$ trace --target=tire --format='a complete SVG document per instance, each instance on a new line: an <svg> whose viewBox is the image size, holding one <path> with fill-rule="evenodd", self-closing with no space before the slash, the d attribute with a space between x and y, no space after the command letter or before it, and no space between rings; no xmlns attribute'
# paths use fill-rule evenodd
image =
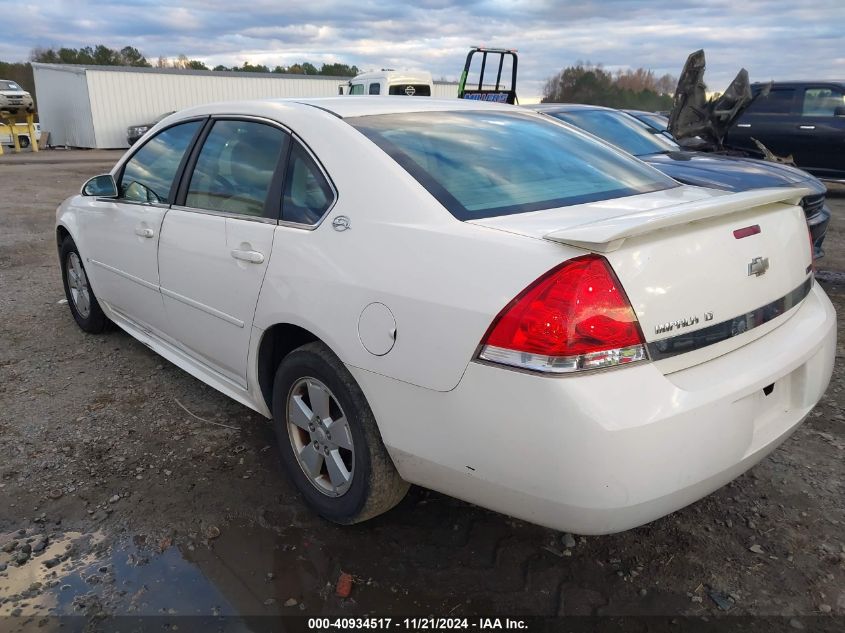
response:
<svg viewBox="0 0 845 633"><path fill-rule="evenodd" d="M404 498L410 486L398 474L383 443L373 414L362 392L342 362L322 342L312 342L296 349L282 360L275 375L273 391L273 419L284 468L306 502L316 513L333 522L346 525L361 522L390 510ZM320 467L307 472L309 459L297 457L297 453L321 456ZM328 405L322 407L312 395L318 396L328 390ZM316 423L305 429L303 422L309 420ZM321 422L316 422L326 411L330 414ZM314 418L307 415L313 406ZM329 469L331 461L339 466ZM349 475L348 483L340 475ZM330 418L335 426L325 424ZM313 448L315 440L321 449Z"/></svg>
<svg viewBox="0 0 845 633"><path fill-rule="evenodd" d="M102 332L108 324L108 319L103 312L90 285L84 267L82 258L72 238L68 235L63 241L60 248L60 258L63 283L66 297L72 314L76 322L83 331L94 334ZM87 301L79 296L83 291L82 284L87 291ZM71 286L73 279L76 287Z"/></svg>
<svg viewBox="0 0 845 633"><path fill-rule="evenodd" d="M24 149L29 147L30 145L30 140L28 136L26 136L20 135L22 136L18 136L19 147L24 148Z"/></svg>

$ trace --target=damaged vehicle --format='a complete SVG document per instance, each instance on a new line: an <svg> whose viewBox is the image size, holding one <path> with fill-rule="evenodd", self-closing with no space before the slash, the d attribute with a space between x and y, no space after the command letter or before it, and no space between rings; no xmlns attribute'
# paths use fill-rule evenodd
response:
<svg viewBox="0 0 845 633"><path fill-rule="evenodd" d="M725 92L714 98L708 98L703 78L706 66L704 51L699 49L688 57L679 80L668 125L669 133L682 144L695 137L705 140L700 150L757 157L776 162L795 165L821 178L836 180L845 180L845 82L829 81L802 81L750 83L747 71L742 68Z"/></svg>
<svg viewBox="0 0 845 633"><path fill-rule="evenodd" d="M612 144L644 161L676 180L685 184L731 191L743 191L772 187L801 187L811 191L801 199L814 247L814 257L818 259L824 256L823 243L831 215L826 203L827 189L823 183L809 174L791 166L750 158L687 150L681 147L666 135L652 133L642 122L625 112L600 106L572 104L540 104L531 108L588 132Z"/></svg>
<svg viewBox="0 0 845 633"><path fill-rule="evenodd" d="M98 334L111 321L175 365L274 422L283 466L305 502L322 516L341 524L357 523L395 507L414 483L535 523L579 534L611 533L646 523L706 496L756 464L790 436L822 397L830 381L836 350L836 314L815 278L800 199L810 190L784 187L735 193L685 185L591 135L520 107L467 100L375 97L228 102L195 106L158 123L105 174L93 178L56 210L56 244L70 315L84 332Z"/></svg>

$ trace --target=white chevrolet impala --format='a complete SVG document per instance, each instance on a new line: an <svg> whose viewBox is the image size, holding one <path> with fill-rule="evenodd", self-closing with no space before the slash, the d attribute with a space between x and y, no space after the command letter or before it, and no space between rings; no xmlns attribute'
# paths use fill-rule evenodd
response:
<svg viewBox="0 0 845 633"><path fill-rule="evenodd" d="M814 277L800 189L769 189L735 194L680 185L652 168L566 125L513 107L455 100L346 97L322 100L233 102L196 107L163 119L105 175L94 178L57 210L57 243L71 313L83 331L99 333L110 321L195 377L274 421L285 469L307 504L336 523L356 523L392 508L413 482L539 524L583 534L615 532L653 520L706 495L754 465L786 439L820 399L830 381L835 351L835 312Z"/></svg>

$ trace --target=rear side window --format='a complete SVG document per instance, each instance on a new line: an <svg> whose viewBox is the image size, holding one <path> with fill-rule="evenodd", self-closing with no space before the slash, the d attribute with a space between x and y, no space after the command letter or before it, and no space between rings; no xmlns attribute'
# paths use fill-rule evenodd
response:
<svg viewBox="0 0 845 633"><path fill-rule="evenodd" d="M269 190L288 135L279 128L250 121L220 120L215 122L203 145L190 179L185 205L191 207L252 216L263 216Z"/></svg>
<svg viewBox="0 0 845 633"><path fill-rule="evenodd" d="M802 116L833 116L836 108L845 106L845 102L842 91L834 88L824 87L810 88L805 90L802 111Z"/></svg>
<svg viewBox="0 0 845 633"><path fill-rule="evenodd" d="M392 95L419 96L431 96L431 87L427 84L400 84L398 85L393 85L389 87L389 94Z"/></svg>
<svg viewBox="0 0 845 633"><path fill-rule="evenodd" d="M772 89L767 96L758 96L748 108L746 112L757 114L786 114L792 111L793 98L795 93L794 89Z"/></svg>
<svg viewBox="0 0 845 633"><path fill-rule="evenodd" d="M119 183L119 197L129 201L168 204L172 203L171 191L173 187L173 182L182 160L187 150L201 126L202 121L193 121L166 128L143 145L125 164Z"/></svg>
<svg viewBox="0 0 845 633"><path fill-rule="evenodd" d="M393 158L458 219L467 220L540 210L672 188L679 184L654 169L587 135L565 127L545 117L512 112L462 111L442 111L368 116L345 119Z"/></svg>
<svg viewBox="0 0 845 633"><path fill-rule="evenodd" d="M378 83L371 83L369 86L369 91L368 91L370 95L379 95L380 93L380 84Z"/></svg>
<svg viewBox="0 0 845 633"><path fill-rule="evenodd" d="M282 216L284 221L310 225L316 224L331 206L334 200L334 192L326 178L315 162L308 153L299 143L294 141L290 154L285 183Z"/></svg>

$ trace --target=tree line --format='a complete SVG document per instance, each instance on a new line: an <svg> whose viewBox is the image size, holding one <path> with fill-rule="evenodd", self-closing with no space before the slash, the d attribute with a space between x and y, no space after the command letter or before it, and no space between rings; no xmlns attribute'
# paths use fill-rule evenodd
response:
<svg viewBox="0 0 845 633"><path fill-rule="evenodd" d="M188 58L184 53L175 58L159 57L151 62L135 47L127 46L118 50L101 44L93 47L89 46L80 48L35 48L30 57L32 62L66 64L149 67L223 71L336 76L353 76L359 73L357 66L338 63L323 64L318 68L310 62L296 63L288 66L278 65L272 67L262 64L252 64L245 62L240 66L229 67L220 65L210 68L202 61Z"/></svg>
<svg viewBox="0 0 845 633"><path fill-rule="evenodd" d="M633 70L618 70L614 73L606 70L599 64L578 61L574 66L566 67L546 81L542 102L556 102L579 103L620 108L628 108L655 111L671 109L677 79L668 73L658 78L653 71L640 68Z"/></svg>
<svg viewBox="0 0 845 633"><path fill-rule="evenodd" d="M30 62L8 62L0 61L0 78L13 81L32 94L37 106L37 99L31 62L63 64L168 68L238 72L247 72L352 77L360 73L358 66L339 63L324 63L319 67L309 62L296 63L287 66L279 65L272 67L262 64L252 64L245 62L240 66L236 65L229 67L220 65L210 68L200 60L190 59L185 55L180 55L175 58L159 57L151 61L137 48L131 46L115 49L101 44L96 46L47 48L39 47L31 51Z"/></svg>

